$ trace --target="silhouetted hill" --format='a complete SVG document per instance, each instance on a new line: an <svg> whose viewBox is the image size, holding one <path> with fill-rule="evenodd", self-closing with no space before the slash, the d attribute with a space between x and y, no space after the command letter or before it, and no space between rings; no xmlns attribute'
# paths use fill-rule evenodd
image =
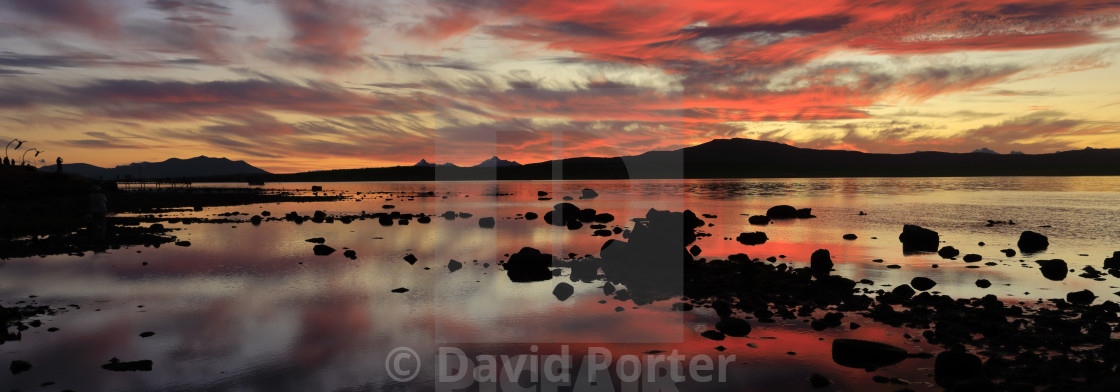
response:
<svg viewBox="0 0 1120 392"><path fill-rule="evenodd" d="M683 178L842 177L998 176L1120 175L1120 149L1091 149L1042 154L1006 154L925 152L902 154L877 154L852 151L806 149L779 143L746 139L717 139L698 145L672 151L653 151L633 156L606 158L583 157L503 167L397 167L319 171L270 176L272 181L353 181L436 180L553 179L553 165L559 165L564 179Z"/></svg>
<svg viewBox="0 0 1120 392"><path fill-rule="evenodd" d="M226 158L215 158L200 156L195 158L183 159L173 158L160 162L142 162L119 166L112 168L103 168L86 164L63 164L63 170L67 173L71 173L94 179L102 178L106 180L131 178L132 179L195 178L217 176L262 176L271 174L242 161L232 161ZM44 166L41 170L52 172L56 169L54 165Z"/></svg>
<svg viewBox="0 0 1120 392"><path fill-rule="evenodd" d="M472 167L500 167L521 166L521 164L515 161L503 160L496 156L490 158Z"/></svg>
<svg viewBox="0 0 1120 392"><path fill-rule="evenodd" d="M419 162L413 165L415 167L458 167L454 164L449 162L440 164L427 162L425 159L421 159Z"/></svg>

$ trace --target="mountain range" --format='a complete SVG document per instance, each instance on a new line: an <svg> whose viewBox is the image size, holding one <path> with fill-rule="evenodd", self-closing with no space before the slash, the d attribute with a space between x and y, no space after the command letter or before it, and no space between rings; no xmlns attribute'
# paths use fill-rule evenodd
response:
<svg viewBox="0 0 1120 392"><path fill-rule="evenodd" d="M128 179L197 178L219 176L266 176L272 174L253 166L244 161L233 161L226 158L217 158L200 156L187 159L172 158L161 162L141 162L107 168L81 163L71 164L63 164L63 169L65 173L77 174L88 178L109 180ZM40 170L52 172L56 170L55 164L40 168Z"/></svg>

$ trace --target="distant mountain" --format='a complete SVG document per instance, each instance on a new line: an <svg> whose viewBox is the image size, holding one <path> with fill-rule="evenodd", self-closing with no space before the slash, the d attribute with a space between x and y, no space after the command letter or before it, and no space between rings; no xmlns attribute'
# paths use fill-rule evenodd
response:
<svg viewBox="0 0 1120 392"><path fill-rule="evenodd" d="M193 158L185 159L172 158L161 162L142 162L108 168L103 168L92 165L80 163L63 165L63 172L77 174L88 178L109 180L114 179L153 179L176 178L198 178L216 176L261 176L272 174L242 161L232 161L226 158L215 158L203 156ZM45 171L56 171L56 166L50 165L40 168Z"/></svg>
<svg viewBox="0 0 1120 392"><path fill-rule="evenodd" d="M515 161L503 160L496 156L490 158L472 167L502 167L521 166L521 164Z"/></svg>
<svg viewBox="0 0 1120 392"><path fill-rule="evenodd" d="M995 151L985 147L983 148L977 149L971 152L974 153L997 154L999 154L999 153Z"/></svg>
<svg viewBox="0 0 1120 392"><path fill-rule="evenodd" d="M419 162L413 165L415 167L458 167L454 164L449 162L440 164L427 162L425 159L421 159Z"/></svg>
<svg viewBox="0 0 1120 392"><path fill-rule="evenodd" d="M653 151L633 156L613 157L584 157L517 165L482 167L462 167L439 171L439 180L511 180L554 179L554 166L559 166L563 179L694 178L842 177L924 177L947 176L1025 176L1120 175L1120 149L1090 149L1041 154L1010 154L919 152L903 154L879 154L854 151L806 149L780 143L747 139L717 139L698 145L671 151ZM320 171L275 175L271 177L273 181L388 181L405 180L432 181L438 176L432 167L393 167ZM483 163L501 163L501 159L494 157Z"/></svg>

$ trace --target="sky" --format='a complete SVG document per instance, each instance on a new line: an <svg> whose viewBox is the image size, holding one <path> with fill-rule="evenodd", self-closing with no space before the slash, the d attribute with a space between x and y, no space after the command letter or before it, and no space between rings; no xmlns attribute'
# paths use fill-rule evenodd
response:
<svg viewBox="0 0 1120 392"><path fill-rule="evenodd" d="M104 166L205 155L245 161L272 172L405 165L421 160L472 165L494 155L524 163L577 156L615 156L680 148L718 138L737 137L781 142L802 147L897 153L930 150L966 152L985 147L1001 153L1120 147L1120 1L993 0L989 1L794 0L772 1L714 0L665 1L499 0L0 0L0 138L26 140L25 147L43 150L39 163L80 162Z"/></svg>

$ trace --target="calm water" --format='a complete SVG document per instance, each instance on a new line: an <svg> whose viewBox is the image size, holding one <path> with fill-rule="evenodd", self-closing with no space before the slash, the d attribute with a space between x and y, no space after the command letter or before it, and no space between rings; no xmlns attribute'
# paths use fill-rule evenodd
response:
<svg viewBox="0 0 1120 392"><path fill-rule="evenodd" d="M716 356L718 344L737 356L724 383L684 383L680 390L812 390L805 378L814 371L831 377L834 390L897 390L900 386L871 383L872 374L903 378L916 390L932 389L932 360L912 360L871 373L839 367L830 360L830 340L849 336L886 342L917 351L937 352L937 348L903 339L906 329L889 328L851 316L844 321L860 321L864 328L814 332L802 321L755 325L750 336L717 342L699 337L717 319L707 308L685 313L671 311L669 301L638 307L602 295L601 283L574 283L576 294L562 303L550 293L559 280L512 284L495 263L527 245L553 254L597 254L606 238L515 217L528 210L542 215L565 195L577 196L585 186L599 191L599 198L572 203L617 216L609 226L625 226L652 207L716 215L698 243L709 260L741 252L757 258L785 255L784 263L801 264L818 248L830 249L839 275L893 286L917 276L931 277L941 293L967 297L989 295L1033 301L1087 288L1112 301L1118 280L1095 281L1072 275L1061 283L1045 280L1030 260L1062 258L1073 268L1097 266L1120 245L1120 177L1023 177L1019 178L817 179L746 180L390 183L322 183L329 193L363 194L349 201L220 207L180 214L211 217L226 212L310 215L318 209L330 214L389 211L435 214L451 211L472 213L474 218L386 227L373 220L326 224L282 222L176 225L176 235L193 243L191 247L127 248L107 253L0 261L0 296L5 307L34 294L37 302L71 310L43 319L44 325L24 332L22 340L0 344L0 363L23 358L36 367L20 375L0 374L0 389L104 391L191 390L431 390L436 387L435 353L439 347L458 347L471 355L549 353L568 343L574 355L591 346L608 348L615 356L660 350ZM985 257L976 269L933 255L903 255L897 236L908 222L936 230L945 244ZM411 382L397 383L386 375L386 354L400 346L412 347L422 357L420 376ZM817 218L750 227L745 220L779 203L812 208ZM999 250L1013 246L1022 230L1035 230L1050 236L1051 248L1042 254L1007 258ZM112 357L128 360L151 359L155 364L152 372L116 373L98 367ZM748 247L730 239L742 232L764 230L771 241ZM321 237L339 252L327 257L313 256L308 238ZM495 229L478 228L477 217L497 217ZM269 188L309 189L312 184L268 184ZM446 268L449 258L464 262L464 268L451 274ZM1017 225L986 227L987 219L1016 221ZM409 199L399 195L430 191L438 196ZM994 284L984 291L972 283L982 277ZM342 257L343 247L357 251L356 261ZM540 190L552 193L554 201L537 200ZM410 252L420 260L413 266L401 259ZM855 242L841 239L846 232L859 235ZM410 289L406 294L391 293L398 286ZM143 330L157 333L140 339Z"/></svg>

